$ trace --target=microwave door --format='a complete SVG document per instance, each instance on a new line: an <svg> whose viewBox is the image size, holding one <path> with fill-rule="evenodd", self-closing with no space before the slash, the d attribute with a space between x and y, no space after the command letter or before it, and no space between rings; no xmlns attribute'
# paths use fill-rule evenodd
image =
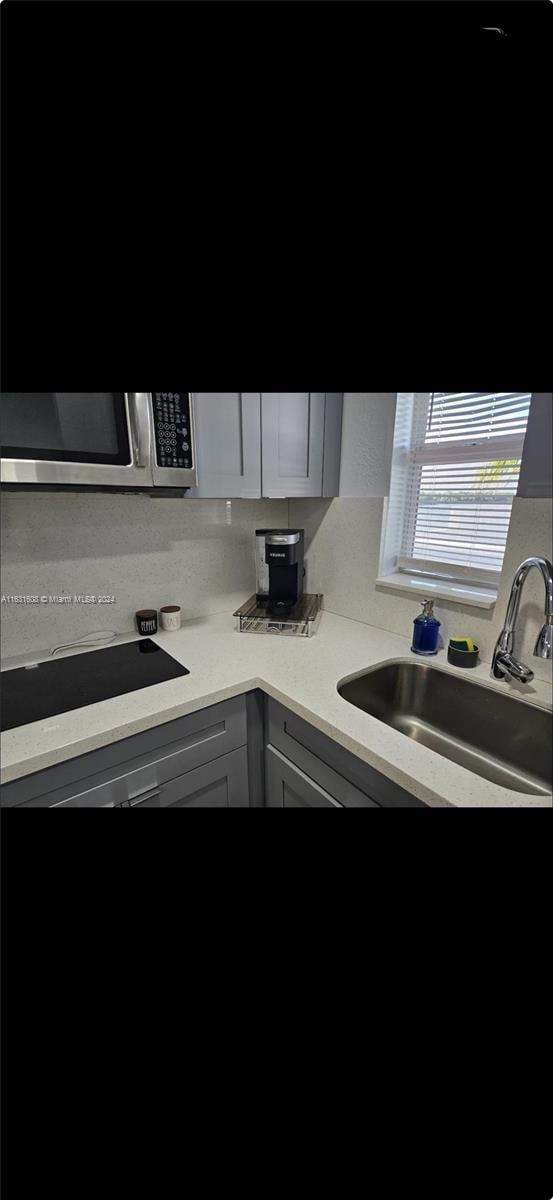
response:
<svg viewBox="0 0 553 1200"><path fill-rule="evenodd" d="M152 430L149 393L2 393L0 400L0 441L2 446L1 483L108 488L151 488L153 484L151 464Z"/></svg>

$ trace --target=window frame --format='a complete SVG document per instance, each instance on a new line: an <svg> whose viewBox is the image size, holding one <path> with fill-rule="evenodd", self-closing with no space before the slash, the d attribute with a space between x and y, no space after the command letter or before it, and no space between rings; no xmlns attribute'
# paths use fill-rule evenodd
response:
<svg viewBox="0 0 553 1200"><path fill-rule="evenodd" d="M425 444L432 393L398 393L398 405L403 404L402 413L397 412L394 436L394 455L390 493L385 513L378 585L419 592L427 587L430 594L491 608L497 598L502 569L488 569L442 560L409 556L404 553L405 546L414 544L418 517L423 466L429 465L491 462L504 459L522 459L526 432L492 438L478 438L468 444L466 439L448 443ZM411 500L413 489L418 490L419 498L414 505Z"/></svg>

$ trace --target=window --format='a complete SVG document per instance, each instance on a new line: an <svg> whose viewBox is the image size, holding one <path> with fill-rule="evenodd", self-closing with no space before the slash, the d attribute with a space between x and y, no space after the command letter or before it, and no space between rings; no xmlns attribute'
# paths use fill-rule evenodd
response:
<svg viewBox="0 0 553 1200"><path fill-rule="evenodd" d="M513 500L516 495L532 393L501 393L430 393L399 394L395 434L394 463L383 563L384 576L393 573L447 581L459 581L476 589L497 589L507 541Z"/></svg>

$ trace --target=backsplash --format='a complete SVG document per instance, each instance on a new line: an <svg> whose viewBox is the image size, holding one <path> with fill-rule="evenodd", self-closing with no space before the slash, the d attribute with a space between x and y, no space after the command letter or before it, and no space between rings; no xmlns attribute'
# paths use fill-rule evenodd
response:
<svg viewBox="0 0 553 1200"><path fill-rule="evenodd" d="M234 609L255 590L254 535L256 527L289 527L287 501L172 500L142 496L47 493L3 493L1 509L2 571L2 654L4 658L46 649L103 628L122 633L134 631L134 614L139 608L178 604L183 608L183 620ZM35 596L72 597L72 604L10 604L3 598ZM106 605L74 603L74 596L115 596L115 603Z"/></svg>
<svg viewBox="0 0 553 1200"><path fill-rule="evenodd" d="M420 608L419 597L381 589L376 585L385 499L377 498L278 501L170 500L137 496L27 493L3 493L1 510L2 560L1 596L115 596L115 604L2 604L2 653L5 658L42 650L101 628L132 633L137 608L181 604L184 620L230 610L242 603L255 589L253 541L256 527L295 526L306 528L307 591L324 593L326 610L408 637ZM504 619L511 582L517 565L530 554L541 554L553 560L553 501L517 498L514 508L498 604L489 611L438 600L436 608L444 636L469 634L479 643L483 660L489 662ZM543 584L535 572L526 583L517 634L517 653L546 682L552 679L552 664L533 659L534 642L543 621Z"/></svg>
<svg viewBox="0 0 553 1200"><path fill-rule="evenodd" d="M296 500L290 501L290 524L306 529L307 590L324 592L326 610L408 637L412 634L412 622L420 611L419 597L378 588L379 561L385 499L343 499L330 501ZM479 645L482 659L491 662L494 646L504 621L510 589L516 568L529 555L542 555L553 561L553 501L546 499L515 499L498 602L492 611L436 600L436 613L442 624L441 634L447 639L454 634L472 636ZM537 572L532 572L525 586L516 639L517 655L530 665L539 679L552 680L552 663L535 659L533 653L536 637L543 623L544 605L543 582Z"/></svg>

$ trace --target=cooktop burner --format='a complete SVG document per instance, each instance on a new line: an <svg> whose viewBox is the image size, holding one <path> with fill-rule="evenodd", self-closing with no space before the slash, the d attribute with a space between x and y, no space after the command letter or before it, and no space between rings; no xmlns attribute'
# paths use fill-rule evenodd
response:
<svg viewBox="0 0 553 1200"><path fill-rule="evenodd" d="M1 707L0 728L4 731L49 718L190 674L186 669L149 638L106 649L97 650L35 665L3 672L0 679Z"/></svg>

